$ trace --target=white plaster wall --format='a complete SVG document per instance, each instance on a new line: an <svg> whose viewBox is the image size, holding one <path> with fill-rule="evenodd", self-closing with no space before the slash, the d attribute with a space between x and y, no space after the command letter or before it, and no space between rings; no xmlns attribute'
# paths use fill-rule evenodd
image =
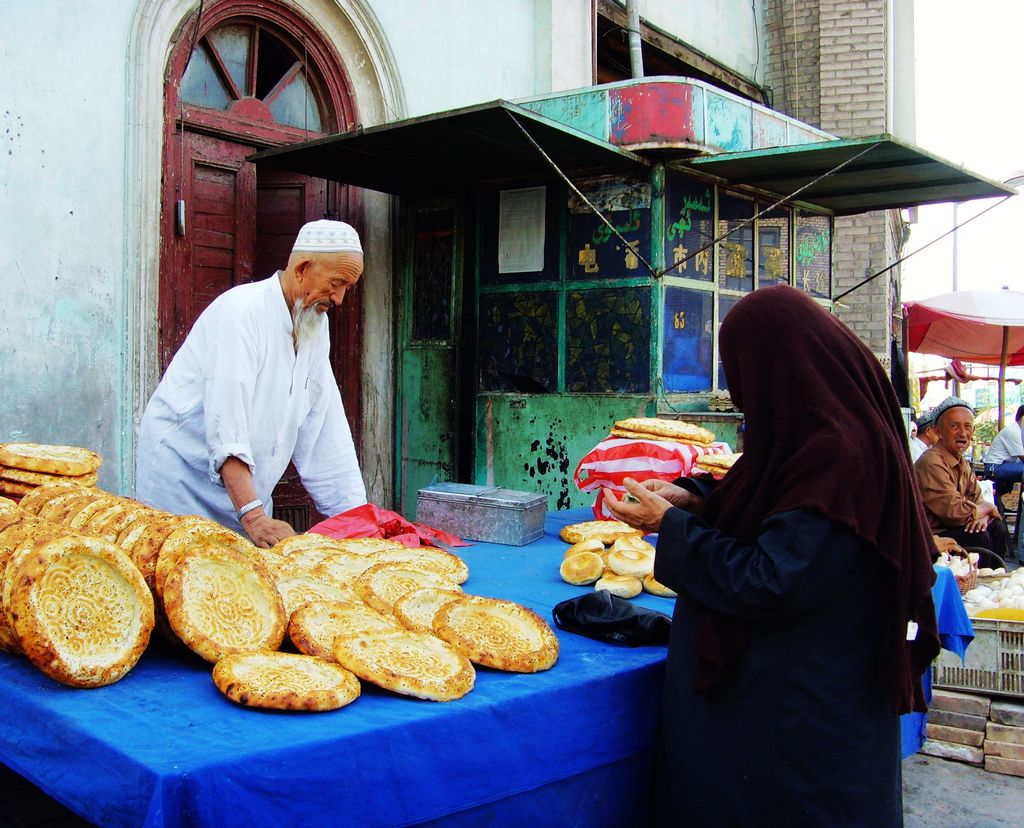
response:
<svg viewBox="0 0 1024 828"><path fill-rule="evenodd" d="M0 5L0 229L0 440L80 444L99 451L108 461L101 470L100 485L117 490L120 480L117 446L126 396L123 245L125 37L133 0L81 0L71 3L48 0L5 0Z"/></svg>
<svg viewBox="0 0 1024 828"><path fill-rule="evenodd" d="M639 11L641 20L673 35L684 43L743 76L759 83L763 81L766 52L763 30L763 4L762 0L639 0Z"/></svg>
<svg viewBox="0 0 1024 828"><path fill-rule="evenodd" d="M432 0L428 3L416 3L409 0L372 0L371 5L382 25L396 59L410 117L498 99L515 99L549 91L589 85L592 78L590 0Z"/></svg>

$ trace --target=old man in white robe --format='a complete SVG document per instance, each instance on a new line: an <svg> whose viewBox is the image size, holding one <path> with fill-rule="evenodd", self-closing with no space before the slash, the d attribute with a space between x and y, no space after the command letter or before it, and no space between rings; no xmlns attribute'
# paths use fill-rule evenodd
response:
<svg viewBox="0 0 1024 828"><path fill-rule="evenodd" d="M136 481L136 496L145 503L176 514L202 514L247 535L259 546L268 547L295 532L289 524L272 518L271 494L291 460L319 512L330 516L366 502L365 491L341 397L330 366L327 310L341 303L347 290L356 284L364 268L361 244L354 228L341 222L320 220L301 228L285 269L262 281L236 286L215 299L199 317L147 405L140 428Z"/></svg>

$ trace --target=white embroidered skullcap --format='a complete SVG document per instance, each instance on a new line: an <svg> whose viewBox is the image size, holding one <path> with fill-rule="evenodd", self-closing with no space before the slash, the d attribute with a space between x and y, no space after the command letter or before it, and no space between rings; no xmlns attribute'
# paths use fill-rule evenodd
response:
<svg viewBox="0 0 1024 828"><path fill-rule="evenodd" d="M353 252L362 253L361 242L355 229L349 224L334 220L322 219L307 223L300 229L292 249L293 252Z"/></svg>

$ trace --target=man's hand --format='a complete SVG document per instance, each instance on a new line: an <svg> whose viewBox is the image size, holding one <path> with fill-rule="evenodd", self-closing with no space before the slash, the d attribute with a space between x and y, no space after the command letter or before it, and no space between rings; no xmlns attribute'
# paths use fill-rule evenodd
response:
<svg viewBox="0 0 1024 828"><path fill-rule="evenodd" d="M294 530L287 522L274 519L266 515L261 508L248 513L241 518L241 523L248 536L258 547L269 548L279 541L296 534Z"/></svg>
<svg viewBox="0 0 1024 828"><path fill-rule="evenodd" d="M627 490L638 502L628 502L624 499L619 499L616 493L606 488L604 490L604 503L615 517L633 527L640 529L646 534L658 532L664 515L673 505L669 500L651 491L630 478L625 478L624 483Z"/></svg>

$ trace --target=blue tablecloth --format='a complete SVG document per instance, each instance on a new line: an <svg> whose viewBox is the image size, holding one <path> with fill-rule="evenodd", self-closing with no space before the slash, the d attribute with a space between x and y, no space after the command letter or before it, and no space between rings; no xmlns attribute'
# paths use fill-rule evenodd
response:
<svg viewBox="0 0 1024 828"><path fill-rule="evenodd" d="M963 659L970 643L974 637L973 629L962 600L956 580L948 567L935 566L937 577L932 590L942 647ZM912 713L901 716L901 733L902 755L904 759L917 752L924 743L927 713ZM930 703L931 697L931 667L923 675L925 695Z"/></svg>
<svg viewBox="0 0 1024 828"><path fill-rule="evenodd" d="M500 824L619 825L642 820L649 801L652 755L665 650L657 646L629 649L558 631L561 659L548 673L519 675L479 669L475 690L459 701L441 704L400 697L365 685L362 697L343 710L320 714L255 711L235 706L215 691L208 663L152 644L134 670L115 686L79 691L55 684L22 659L0 653L0 760L80 815L99 825L319 825ZM556 536L564 524L593 518L588 508L548 516L546 537L525 547L478 544L458 550L472 570L466 592L512 599L550 619L553 605L582 591L561 581L557 570L566 546ZM637 602L670 613L672 602L644 594Z"/></svg>

